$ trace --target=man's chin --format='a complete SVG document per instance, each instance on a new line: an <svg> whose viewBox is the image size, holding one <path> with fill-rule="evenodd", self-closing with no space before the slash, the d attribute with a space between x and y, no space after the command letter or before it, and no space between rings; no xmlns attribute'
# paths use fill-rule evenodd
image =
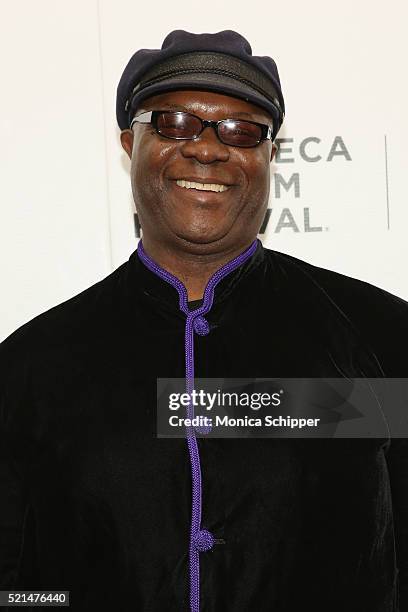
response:
<svg viewBox="0 0 408 612"><path fill-rule="evenodd" d="M173 234L184 240L194 244L205 244L215 242L221 240L230 233L235 221L234 216L230 214L218 214L217 212L199 211L195 212L191 211L186 211L182 214L169 215L166 225Z"/></svg>
<svg viewBox="0 0 408 612"><path fill-rule="evenodd" d="M218 227L217 230L213 227L207 229L193 230L190 228L182 228L178 227L173 229L173 232L178 239L191 246L191 248L209 245L222 242L228 238L229 228L222 229Z"/></svg>

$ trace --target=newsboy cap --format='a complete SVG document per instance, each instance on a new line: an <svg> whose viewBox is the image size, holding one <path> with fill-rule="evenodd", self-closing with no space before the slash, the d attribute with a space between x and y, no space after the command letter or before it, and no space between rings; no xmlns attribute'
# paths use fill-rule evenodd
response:
<svg viewBox="0 0 408 612"><path fill-rule="evenodd" d="M134 53L127 64L120 79L117 90L116 111L119 127L123 130L128 128L137 108L144 99L158 93L180 89L203 89L234 96L255 104L267 111L273 118L272 141L276 137L284 118L285 110L279 75L275 61L269 56L253 56L250 44L243 36L233 30L226 30L216 33L192 33L182 30L174 30L167 35L162 44L161 49L142 49Z"/></svg>

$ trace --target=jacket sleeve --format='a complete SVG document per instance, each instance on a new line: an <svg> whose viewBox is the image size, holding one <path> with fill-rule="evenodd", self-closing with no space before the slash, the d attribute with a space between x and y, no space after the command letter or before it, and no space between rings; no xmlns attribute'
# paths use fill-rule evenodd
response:
<svg viewBox="0 0 408 612"><path fill-rule="evenodd" d="M408 610L408 437L393 437L386 453L386 458L389 475L391 490L397 564L399 572L399 611ZM379 341L376 345L378 358L386 377L403 379L404 390L408 384L408 359L407 355L408 337L408 303L400 298L384 292L384 301L379 303L378 331L375 335ZM408 405L404 421L404 431L399 432L405 436L408 419Z"/></svg>
<svg viewBox="0 0 408 612"><path fill-rule="evenodd" d="M372 285L359 281L349 279L341 295L336 287L335 301L341 304L371 349L382 374L374 374L382 377L404 379L404 384L408 386L408 302L399 297ZM396 554L396 564L398 569L399 593L399 612L408 611L408 438L393 435L385 453L390 483ZM407 426L408 414L405 420L405 432Z"/></svg>
<svg viewBox="0 0 408 612"><path fill-rule="evenodd" d="M408 438L394 438L391 442L387 455L387 461L390 478L393 511L394 527L397 561L397 565L399 572L399 611L408 610Z"/></svg>
<svg viewBox="0 0 408 612"><path fill-rule="evenodd" d="M24 458L24 433L19 431L17 412L24 398L24 358L20 359L20 368L13 365L13 352L7 340L0 344L0 590L13 589L18 572L19 562L22 544L24 521L27 504L27 464Z"/></svg>

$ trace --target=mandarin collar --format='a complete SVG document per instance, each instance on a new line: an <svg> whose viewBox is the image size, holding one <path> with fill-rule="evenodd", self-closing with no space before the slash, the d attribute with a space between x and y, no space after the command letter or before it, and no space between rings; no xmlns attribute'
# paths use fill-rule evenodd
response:
<svg viewBox="0 0 408 612"><path fill-rule="evenodd" d="M140 258L137 249L129 256L129 281L142 299L150 301L152 304L160 302L161 305L174 312L182 314L179 303L179 295L175 286L165 280L155 272L148 268ZM261 241L258 237L256 248L252 255L242 263L218 281L214 288L214 292L213 307L219 303L223 302L231 293L236 286L249 274L263 262L265 257L265 251Z"/></svg>

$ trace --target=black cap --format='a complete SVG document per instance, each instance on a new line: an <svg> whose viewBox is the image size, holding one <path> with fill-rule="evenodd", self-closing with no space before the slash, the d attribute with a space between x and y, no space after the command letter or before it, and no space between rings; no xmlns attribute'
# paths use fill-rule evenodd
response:
<svg viewBox="0 0 408 612"><path fill-rule="evenodd" d="M163 42L161 49L142 49L134 53L125 68L119 82L117 90L116 113L119 126L122 130L129 128L136 109L145 98L166 91L181 89L198 89L209 90L240 98L257 105L267 111L273 118L272 141L276 137L284 118L285 110L279 75L275 61L267 56L253 56L250 44L243 36L233 30L226 30L216 33L195 34L180 30L174 30L167 35Z"/></svg>

